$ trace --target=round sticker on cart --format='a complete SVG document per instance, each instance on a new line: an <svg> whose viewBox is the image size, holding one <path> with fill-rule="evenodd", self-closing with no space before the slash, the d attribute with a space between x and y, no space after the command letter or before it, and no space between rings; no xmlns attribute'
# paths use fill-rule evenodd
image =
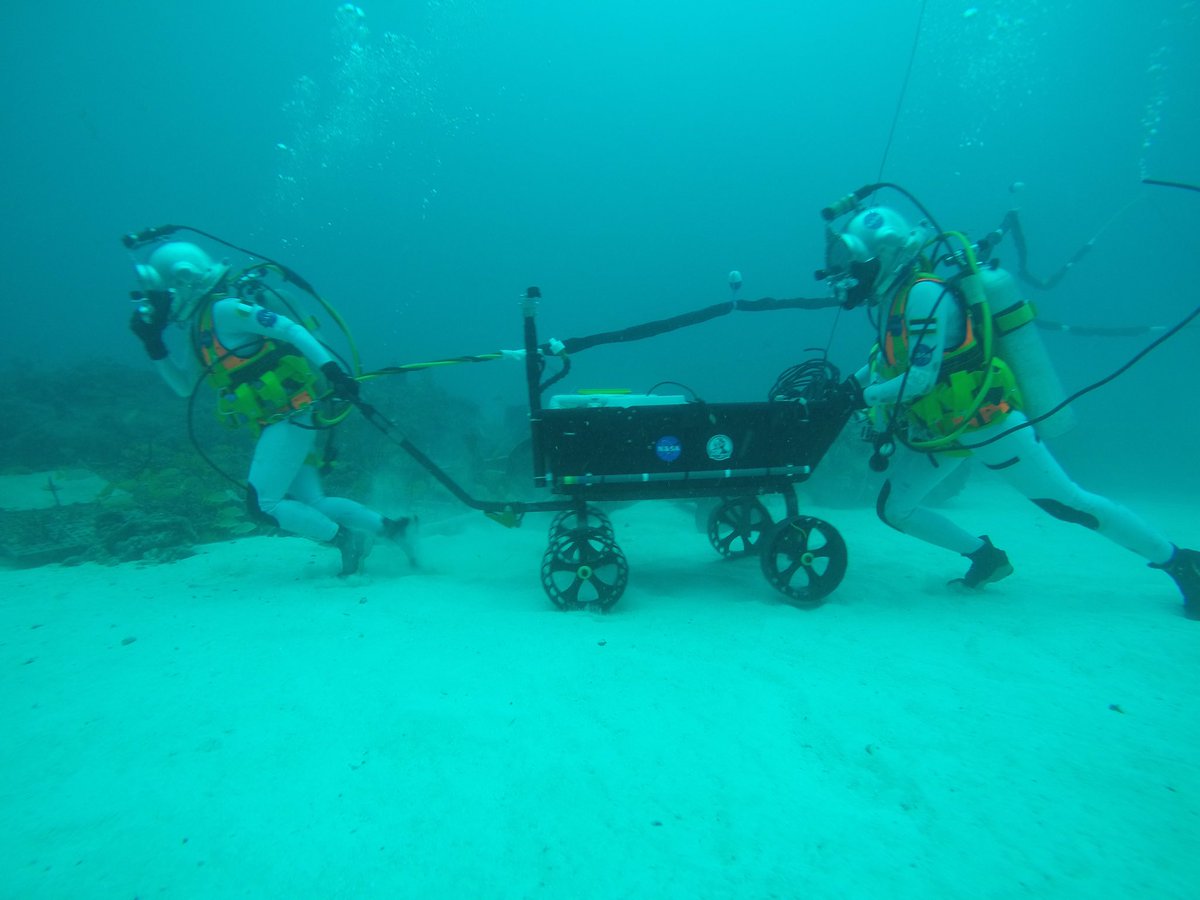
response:
<svg viewBox="0 0 1200 900"><path fill-rule="evenodd" d="M674 436L663 436L658 439L655 445L655 453L659 458L665 462L672 462L679 458L681 454L681 447L679 439Z"/></svg>
<svg viewBox="0 0 1200 900"><path fill-rule="evenodd" d="M722 434L718 434L711 437L708 441L706 447L707 454L710 459L718 461L722 461L730 458L733 451L733 443L729 436Z"/></svg>

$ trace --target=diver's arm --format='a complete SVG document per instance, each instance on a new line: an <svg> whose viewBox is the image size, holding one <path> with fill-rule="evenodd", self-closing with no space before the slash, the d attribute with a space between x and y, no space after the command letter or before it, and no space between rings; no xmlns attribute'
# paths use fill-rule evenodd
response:
<svg viewBox="0 0 1200 900"><path fill-rule="evenodd" d="M164 328L161 337L162 341L157 350L164 355L152 357L154 368L174 393L183 398L189 398L195 389L199 373L198 366L190 349L187 326L181 323L171 323Z"/></svg>
<svg viewBox="0 0 1200 900"><path fill-rule="evenodd" d="M214 327L223 345L233 350L250 340L261 337L292 344L317 369L334 360L329 351L304 327L273 311L249 302L234 298L217 301L213 308Z"/></svg>
<svg viewBox="0 0 1200 900"><path fill-rule="evenodd" d="M166 383L178 396L186 398L190 396L195 386L195 376L176 363L176 355L170 355L154 361L154 367Z"/></svg>
<svg viewBox="0 0 1200 900"><path fill-rule="evenodd" d="M135 293L135 298L140 301L137 309L132 312L129 321L129 329L138 338L159 374L170 388L181 397L189 397L192 387L185 367L188 355L178 353L179 322L172 327L171 313L172 297L169 292L160 290ZM173 355L167 341L168 336L172 337L171 343L176 344L176 351Z"/></svg>
<svg viewBox="0 0 1200 900"><path fill-rule="evenodd" d="M864 388L864 400L870 407L892 403L900 399L907 401L915 400L931 391L937 383L944 347L949 317L956 312L956 304L943 285L936 282L918 282L911 289L906 308L907 327L910 337L910 365L907 371L889 380Z"/></svg>

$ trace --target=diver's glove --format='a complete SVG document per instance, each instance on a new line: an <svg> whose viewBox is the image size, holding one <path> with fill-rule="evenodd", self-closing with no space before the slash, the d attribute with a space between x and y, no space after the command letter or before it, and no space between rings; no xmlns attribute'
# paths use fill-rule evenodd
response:
<svg viewBox="0 0 1200 900"><path fill-rule="evenodd" d="M166 359L168 352L162 336L169 321L171 302L171 295L165 291L151 291L144 294L138 307L132 314L129 325L130 329L141 341L147 353L152 360Z"/></svg>
<svg viewBox="0 0 1200 900"><path fill-rule="evenodd" d="M360 395L360 387L359 382L341 369L337 362L331 361L320 366L320 371L330 383L334 397L348 402L357 402Z"/></svg>
<svg viewBox="0 0 1200 900"><path fill-rule="evenodd" d="M866 409L868 405L865 400L862 387L854 376L850 376L837 387L835 395L845 409L851 412L856 412Z"/></svg>

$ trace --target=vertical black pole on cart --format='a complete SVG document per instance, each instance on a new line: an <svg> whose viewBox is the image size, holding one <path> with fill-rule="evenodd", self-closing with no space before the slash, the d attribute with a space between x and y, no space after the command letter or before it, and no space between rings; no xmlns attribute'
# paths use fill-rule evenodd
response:
<svg viewBox="0 0 1200 900"><path fill-rule="evenodd" d="M545 454L541 439L542 411L540 396L540 373L536 323L537 305L541 296L539 287L531 286L526 291L522 301L522 312L524 320L525 366L528 394L534 478L534 484L538 487L545 487L547 483L545 471Z"/></svg>

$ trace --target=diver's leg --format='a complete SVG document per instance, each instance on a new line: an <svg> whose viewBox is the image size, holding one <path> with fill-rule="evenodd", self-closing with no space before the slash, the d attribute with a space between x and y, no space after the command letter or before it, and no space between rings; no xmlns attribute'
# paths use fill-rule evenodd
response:
<svg viewBox="0 0 1200 900"><path fill-rule="evenodd" d="M323 491L317 470L311 466L306 466L301 474L305 487L304 500L339 524L372 534L382 534L384 518L378 513L361 503L347 498L326 496Z"/></svg>
<svg viewBox="0 0 1200 900"><path fill-rule="evenodd" d="M946 517L921 504L929 493L965 461L965 457L946 454L923 454L901 446L897 452L894 473L883 486L877 505L877 513L884 522L903 532L966 557L972 563L964 577L951 581L976 589L1009 576L1013 570L1006 554L993 545L988 536L974 536Z"/></svg>
<svg viewBox="0 0 1200 900"><path fill-rule="evenodd" d="M979 548L981 541L942 515L922 505L926 497L964 461L965 457L922 453L900 445L892 461L891 473L882 488L877 501L877 513L882 521L899 531L960 554L969 553Z"/></svg>
<svg viewBox="0 0 1200 900"><path fill-rule="evenodd" d="M413 565L418 565L417 540L417 517L385 517L361 503L347 498L325 496L316 466L305 464L290 489L291 495L318 510L342 526L360 532L372 535L381 535L399 545Z"/></svg>
<svg viewBox="0 0 1200 900"><path fill-rule="evenodd" d="M305 467L305 461L312 449L317 432L282 421L264 428L256 446L249 474L251 501L261 513L275 522L282 530L323 542L331 542L338 533L338 523L317 509L298 499L290 497L293 484Z"/></svg>
<svg viewBox="0 0 1200 900"><path fill-rule="evenodd" d="M1163 566L1172 556L1174 548L1164 536L1134 513L1106 498L1084 490L1072 481L1031 428L1023 428L1005 436L996 442L975 448L974 455L1042 509L1056 518L1095 530L1117 544L1141 556L1151 563ZM1024 421L1023 414L1013 414L1002 423L975 433L968 440L986 439L989 433L999 433Z"/></svg>
<svg viewBox="0 0 1200 900"><path fill-rule="evenodd" d="M1030 428L1024 428L973 451L985 464L995 470L1042 509L1057 518L1095 530L1113 542L1143 557L1154 568L1164 570L1177 585L1184 599L1184 614L1190 618L1200 620L1200 551L1177 547L1136 514L1106 498L1086 491L1073 482ZM996 433L1023 421L1023 417L1012 416L1002 425L989 429ZM986 430L978 433L977 439L986 437Z"/></svg>

